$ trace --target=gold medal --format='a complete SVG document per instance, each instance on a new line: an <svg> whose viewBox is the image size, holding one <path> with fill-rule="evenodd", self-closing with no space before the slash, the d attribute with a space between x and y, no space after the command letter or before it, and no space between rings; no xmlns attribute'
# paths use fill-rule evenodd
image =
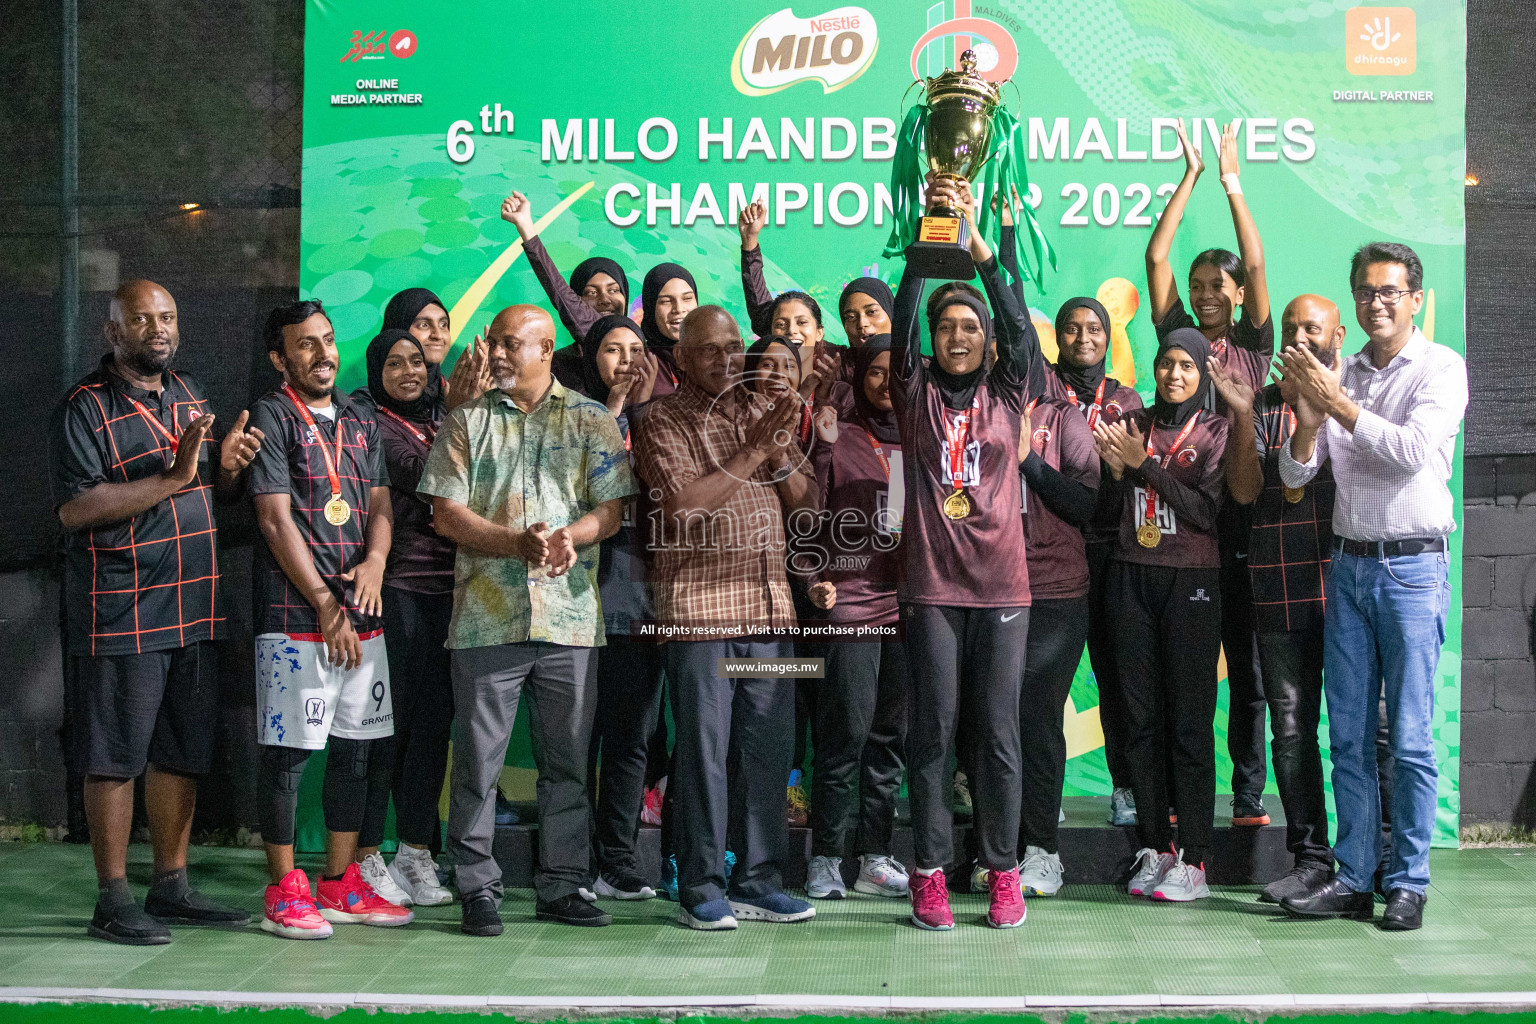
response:
<svg viewBox="0 0 1536 1024"><path fill-rule="evenodd" d="M961 520L969 516L971 509L971 504L965 493L961 490L956 490L944 499L942 506L943 513L953 520Z"/></svg>
<svg viewBox="0 0 1536 1024"><path fill-rule="evenodd" d="M348 503L339 494L334 496L324 506L323 513L328 523L335 526L341 526L348 522L351 517L352 512Z"/></svg>
<svg viewBox="0 0 1536 1024"><path fill-rule="evenodd" d="M1147 522L1141 525L1136 532L1137 542L1142 546L1149 549L1157 547L1160 543L1162 534L1160 528L1154 523Z"/></svg>
<svg viewBox="0 0 1536 1024"><path fill-rule="evenodd" d="M1304 498L1304 488L1284 486L1283 489L1283 496L1286 501L1293 504L1298 503Z"/></svg>

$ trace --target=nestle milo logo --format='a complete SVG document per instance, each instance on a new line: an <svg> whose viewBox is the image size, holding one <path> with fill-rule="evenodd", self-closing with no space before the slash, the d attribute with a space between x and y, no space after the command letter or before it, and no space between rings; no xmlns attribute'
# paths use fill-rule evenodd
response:
<svg viewBox="0 0 1536 1024"><path fill-rule="evenodd" d="M878 35L874 16L864 8L847 5L811 18L797 18L790 8L782 9L758 22L741 41L732 60L732 82L745 95L768 95L803 81L820 81L824 92L834 92L858 78L872 63L878 48Z"/></svg>

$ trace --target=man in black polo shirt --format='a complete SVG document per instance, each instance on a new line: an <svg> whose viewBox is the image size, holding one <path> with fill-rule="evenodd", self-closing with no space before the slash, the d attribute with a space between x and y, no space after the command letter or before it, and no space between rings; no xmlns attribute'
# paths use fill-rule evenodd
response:
<svg viewBox="0 0 1536 1024"><path fill-rule="evenodd" d="M1240 375L1213 363L1211 377L1227 407L1231 430L1226 456L1227 487L1237 502L1253 507L1248 559L1259 656L1273 734L1271 749L1277 785L1287 820L1287 847L1295 859L1291 872L1266 886L1259 900L1270 903L1305 892L1331 877L1335 859L1328 838L1328 822L1318 736L1323 673L1325 582L1331 555L1334 484L1328 465L1300 489L1285 486L1279 476L1279 453L1295 432L1294 386L1284 381L1270 383L1256 394ZM1336 304L1315 294L1294 298L1282 313L1282 334L1285 345L1305 346L1330 366L1345 333ZM1253 445L1237 442L1251 436Z"/></svg>
<svg viewBox="0 0 1536 1024"><path fill-rule="evenodd" d="M50 425L53 496L64 531L67 655L74 660L74 756L85 774L85 801L100 894L88 932L98 938L136 946L170 942L167 923L240 925L249 914L217 905L189 886L185 859L199 776L210 767L219 686L211 641L225 635L219 596L213 497L233 498L240 475L261 445L262 431L245 428L245 412L221 443L217 473L209 464L213 415L201 384L170 367L180 344L176 303L168 291L148 281L129 281L114 294L104 334L113 351L65 397ZM134 781L147 767L145 795L153 846L154 877L143 911L134 901L126 881L126 854L133 813Z"/></svg>
<svg viewBox="0 0 1536 1024"><path fill-rule="evenodd" d="M250 484L262 540L255 569L254 618L259 746L258 806L271 883L266 890L263 930L285 938L318 939L330 936L332 924L405 925L413 913L382 898L362 877L355 853L369 789L387 799L391 757L382 746L394 733L382 615L382 577L392 537L392 514L381 438L372 411L349 400L333 386L340 365L332 324L318 301L303 301L276 308L266 322L264 337L272 364L284 377L280 387L253 405L253 417L269 441L251 467ZM292 863L298 788L309 753L329 747L322 801L327 831L326 867L313 899L308 877Z"/></svg>

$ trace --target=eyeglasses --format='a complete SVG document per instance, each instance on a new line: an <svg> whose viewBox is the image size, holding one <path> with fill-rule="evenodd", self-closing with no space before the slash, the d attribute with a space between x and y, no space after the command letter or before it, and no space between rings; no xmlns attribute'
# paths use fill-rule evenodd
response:
<svg viewBox="0 0 1536 1024"><path fill-rule="evenodd" d="M1389 306L1395 305L1404 297L1413 293L1412 289L1403 289L1389 286L1380 288L1361 287L1353 289L1352 295L1357 305L1370 305L1374 299L1379 297L1384 305Z"/></svg>

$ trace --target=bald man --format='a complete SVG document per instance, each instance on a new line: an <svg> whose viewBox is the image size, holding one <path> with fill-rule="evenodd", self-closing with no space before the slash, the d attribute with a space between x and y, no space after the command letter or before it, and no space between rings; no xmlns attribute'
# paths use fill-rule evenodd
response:
<svg viewBox="0 0 1536 1024"><path fill-rule="evenodd" d="M1331 557L1334 483L1328 466L1301 488L1286 487L1280 477L1280 452L1295 431L1295 383L1282 379L1255 393L1241 377L1212 362L1211 377L1226 404L1231 427L1226 452L1227 487L1238 502L1253 506L1249 562L1259 654L1273 733L1271 748L1276 780L1287 821L1287 845L1295 861L1291 872L1266 886L1260 901L1271 903L1306 892L1332 877L1333 869L1318 736L1323 675L1325 582ZM1327 366L1333 366L1346 332L1337 305L1319 295L1296 296L1285 308L1282 320L1283 346L1303 346ZM1251 436L1254 444L1237 444L1237 440Z"/></svg>
<svg viewBox="0 0 1536 1024"><path fill-rule="evenodd" d="M493 856L494 798L520 696L527 690L538 774L539 848L535 877L536 919L586 926L608 925L612 919L581 895L591 879L586 767L596 694L594 649L605 644L598 584L599 544L621 525L623 500L637 493L623 438L606 407L566 388L551 376L556 326L548 313L533 305L515 305L496 315L485 339L494 389L450 412L437 435L418 488L433 502L435 528L458 545L453 615L450 631L455 717L448 838L462 902L461 930L473 936L500 935L501 870Z"/></svg>
<svg viewBox="0 0 1536 1024"><path fill-rule="evenodd" d="M262 439L243 412L218 448L215 470L211 433L214 417L203 389L192 377L171 368L179 347L178 309L172 295L152 281L129 281L114 293L103 335L110 351L61 403L50 426L51 469L56 512L65 532L65 650L73 693L74 758L85 775L85 802L100 894L88 933L104 940L140 946L170 942L166 923L243 925L248 914L212 903L187 883L186 854L198 778L209 770L219 688L212 641L224 637L212 498L230 499ZM147 769L146 804L153 844L154 876L143 910L135 903L126 881L126 852L132 819L134 780Z"/></svg>

